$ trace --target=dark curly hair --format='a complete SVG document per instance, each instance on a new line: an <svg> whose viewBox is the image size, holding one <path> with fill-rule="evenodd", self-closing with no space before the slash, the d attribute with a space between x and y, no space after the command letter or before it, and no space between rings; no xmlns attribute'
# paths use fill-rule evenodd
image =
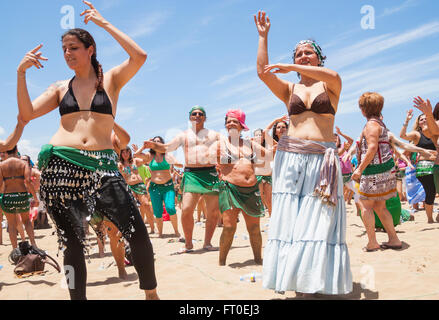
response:
<svg viewBox="0 0 439 320"><path fill-rule="evenodd" d="M282 122L283 123L286 125L286 129L288 130L289 126L287 122L283 121L279 121L281 122L276 122L272 129L272 135L273 139L277 142L279 141L280 137L277 136L276 131L278 123Z"/></svg>

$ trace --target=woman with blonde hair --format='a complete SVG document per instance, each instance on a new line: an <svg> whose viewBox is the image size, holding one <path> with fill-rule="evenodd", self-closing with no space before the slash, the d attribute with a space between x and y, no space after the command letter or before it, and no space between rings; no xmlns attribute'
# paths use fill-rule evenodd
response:
<svg viewBox="0 0 439 320"><path fill-rule="evenodd" d="M422 114L417 117L413 127L413 130L407 133L407 127L409 122L413 116L413 111L411 108L407 113L406 119L403 125L400 133L400 137L411 142L418 147L429 150L436 151L437 145L437 135L433 134L428 125L426 115ZM425 191L426 196L425 201L425 210L427 215L428 223L433 223L433 209L435 196L437 191L436 191L434 179L434 166L436 158L435 156L425 157L424 155L420 155L419 159L416 165L416 177L421 183Z"/></svg>

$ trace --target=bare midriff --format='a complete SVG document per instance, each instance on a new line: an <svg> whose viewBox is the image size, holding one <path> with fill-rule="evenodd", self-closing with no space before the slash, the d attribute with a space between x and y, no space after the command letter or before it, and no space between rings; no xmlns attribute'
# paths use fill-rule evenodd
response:
<svg viewBox="0 0 439 320"><path fill-rule="evenodd" d="M227 181L232 184L242 187L249 187L254 186L257 182L252 162L247 159L241 158L236 163L232 164L222 164L221 167L222 180Z"/></svg>
<svg viewBox="0 0 439 320"><path fill-rule="evenodd" d="M306 111L301 114L290 116L290 124L288 132L288 136L290 136L301 139L308 140L324 142L334 142L334 116L331 114L318 114L311 111Z"/></svg>
<svg viewBox="0 0 439 320"><path fill-rule="evenodd" d="M57 146L65 146L83 150L98 150L113 149L113 145L111 139L111 134L114 124L114 120L111 115L98 113L89 111L83 111L64 115L60 121L60 127L50 141L50 144Z"/></svg>
<svg viewBox="0 0 439 320"><path fill-rule="evenodd" d="M159 170L155 171L151 171L151 181L157 184L163 184L168 182L172 178L169 170Z"/></svg>

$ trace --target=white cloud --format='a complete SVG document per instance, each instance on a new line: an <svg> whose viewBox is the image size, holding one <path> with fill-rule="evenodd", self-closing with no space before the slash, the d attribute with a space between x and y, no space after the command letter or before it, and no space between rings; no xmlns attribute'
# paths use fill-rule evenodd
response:
<svg viewBox="0 0 439 320"><path fill-rule="evenodd" d="M211 85L220 85L225 83L239 76L247 73L251 71L255 71L257 67L253 66L247 66L249 67L244 67L240 68L236 71L234 73L222 76L218 79L212 82Z"/></svg>
<svg viewBox="0 0 439 320"><path fill-rule="evenodd" d="M123 107L119 106L117 109L117 117L116 115L117 121L125 121L129 120L135 115L136 109L137 108L131 107Z"/></svg>
<svg viewBox="0 0 439 320"><path fill-rule="evenodd" d="M3 136L5 133L5 129L4 128L0 126L0 136Z"/></svg>
<svg viewBox="0 0 439 320"><path fill-rule="evenodd" d="M18 151L19 151L21 155L28 155L30 156L32 161L35 162L37 161L39 152L41 148L30 140L25 139L21 139L18 143L17 145Z"/></svg>
<svg viewBox="0 0 439 320"><path fill-rule="evenodd" d="M133 39L151 35L153 33L163 24L170 15L170 12L164 11L154 12L142 18L137 19L137 22L130 29L127 33L130 37L135 38Z"/></svg>
<svg viewBox="0 0 439 320"><path fill-rule="evenodd" d="M378 17L383 17L392 15L405 9L409 7L412 7L417 5L417 0L405 0L401 5L389 8L385 8L383 14Z"/></svg>
<svg viewBox="0 0 439 320"><path fill-rule="evenodd" d="M111 9L118 6L122 3L122 0L104 0L100 6L99 4L98 10L106 10Z"/></svg>
<svg viewBox="0 0 439 320"><path fill-rule="evenodd" d="M412 41L417 40L439 33L439 21L435 21L397 35L389 34L381 35L373 38L369 38L365 40L339 50L331 54L332 58L331 64L334 69L338 70L342 68L353 64L384 51Z"/></svg>

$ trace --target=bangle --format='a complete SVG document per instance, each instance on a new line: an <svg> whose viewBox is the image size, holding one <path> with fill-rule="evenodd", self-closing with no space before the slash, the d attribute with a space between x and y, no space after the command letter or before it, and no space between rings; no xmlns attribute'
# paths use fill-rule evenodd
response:
<svg viewBox="0 0 439 320"><path fill-rule="evenodd" d="M407 127L408 125L408 123L404 123L403 126L403 127Z"/></svg>

